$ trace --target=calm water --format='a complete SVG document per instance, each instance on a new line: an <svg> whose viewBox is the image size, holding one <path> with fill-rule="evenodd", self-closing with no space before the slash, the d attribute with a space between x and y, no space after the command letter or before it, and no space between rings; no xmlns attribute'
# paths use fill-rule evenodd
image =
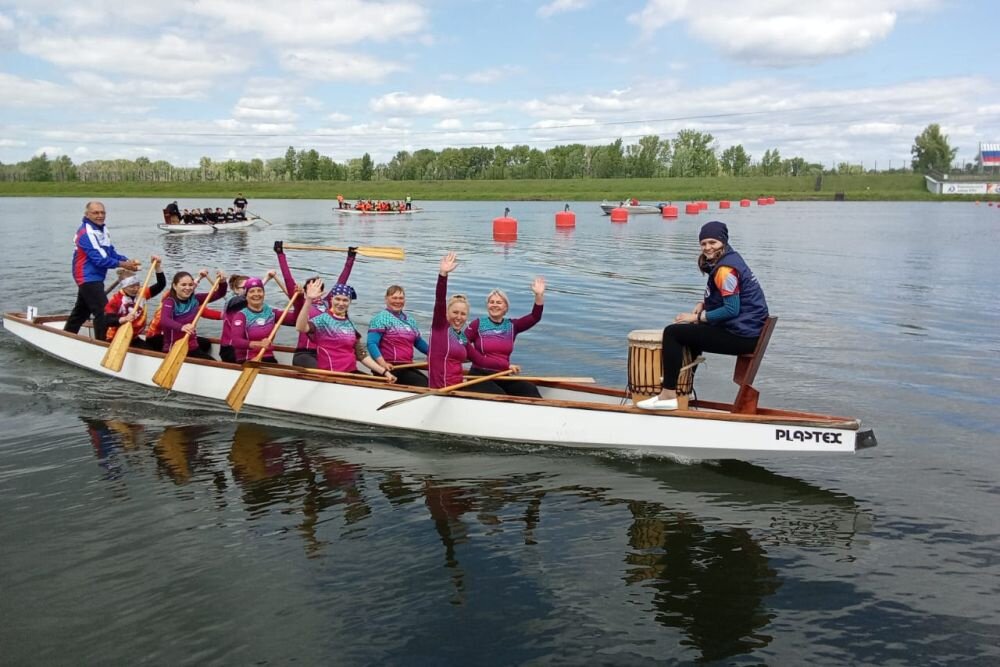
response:
<svg viewBox="0 0 1000 667"><path fill-rule="evenodd" d="M54 362L0 333L0 648L3 664L630 664L714 662L720 664L996 664L1000 657L1000 501L1000 322L992 267L1000 244L1000 209L970 204L783 203L724 212L734 246L749 260L780 320L758 379L763 404L856 416L875 429L881 445L855 456L783 460L760 465L639 458L616 452L590 452L409 436L364 427L246 413L236 420L226 407L109 380ZM153 226L163 201L106 200L115 245L129 256L163 255L167 271L205 267L255 273L274 267L273 241L404 246L408 261L360 260L351 279L360 296L351 314L362 325L378 308L386 284L406 285L409 308L427 330L437 261L450 248L464 260L451 285L470 294L477 315L488 290L499 285L510 293L514 315L530 309L532 276L544 274L549 284L544 321L518 341L516 359L532 374L593 375L606 384L623 386L628 330L658 327L697 300L704 284L694 265L701 216L669 222L647 215L613 226L594 204L576 204L577 229L554 230L555 203L513 203L521 234L516 244L494 243L489 226L505 203L423 203L428 211L414 219L336 218L326 201L252 201L250 208L275 224L244 231L188 238L159 235ZM71 240L84 204L77 199L0 199L1 308L66 312L76 296L69 271ZM713 357L697 377L702 398L732 398L732 360ZM289 252L296 275L337 275L344 255ZM185 200L181 206L222 205L217 200Z"/></svg>

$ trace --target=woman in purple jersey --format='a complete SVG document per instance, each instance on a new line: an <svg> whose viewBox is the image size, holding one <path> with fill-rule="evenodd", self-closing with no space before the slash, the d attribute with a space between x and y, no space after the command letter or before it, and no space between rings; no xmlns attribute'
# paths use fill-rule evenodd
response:
<svg viewBox="0 0 1000 667"><path fill-rule="evenodd" d="M244 307L235 311L231 317L230 338L237 362L241 363L256 358L261 349L266 349L262 361L276 364L273 343L266 342L281 315L281 311L273 308L264 302L265 292L263 281L258 278L249 278L244 283L246 297ZM285 316L281 324L288 326L295 326L296 312ZM300 303L298 298L295 302Z"/></svg>
<svg viewBox="0 0 1000 667"><path fill-rule="evenodd" d="M318 368L316 345L306 333L301 333L298 340L293 358L293 365L309 368ZM277 255L281 272L284 279L287 293L292 293L296 288L297 284L291 273L283 248L283 241L275 241L274 250ZM357 255L357 248L352 246L348 248L345 264L336 284L347 284ZM330 308L332 304L332 290L320 301L315 304L315 308ZM317 275L306 280L306 285L314 281L318 281L321 291L323 288L323 282Z"/></svg>
<svg viewBox="0 0 1000 667"><path fill-rule="evenodd" d="M503 290L495 289L487 297L487 319L478 318L471 323L465 332L470 345L469 353L473 366L469 374L478 375L486 375L510 369L520 373L520 366L509 363L516 336L532 327L542 319L545 285L544 277L536 277L531 288L534 295L534 307L528 315L514 319L506 317L509 307L509 301ZM508 395L540 398L540 394L534 385L527 381L509 380L502 383L503 388Z"/></svg>
<svg viewBox="0 0 1000 667"><path fill-rule="evenodd" d="M317 352L318 368L322 370L361 374L357 369L358 360L376 375L384 376L392 383L397 379L389 372L385 370L367 354L359 334L348 316L348 309L351 301L357 294L349 285L337 284L326 297L322 285L318 279L309 279L304 287L305 302L298 312L295 323L296 329L311 338ZM329 298L330 308L325 304Z"/></svg>
<svg viewBox="0 0 1000 667"><path fill-rule="evenodd" d="M227 289L225 275L220 271L216 271L220 282L211 293L194 293L196 282L190 273L183 271L174 274L169 294L162 300L162 307L159 325L163 335L163 351L168 352L175 341L180 340L186 334L191 334L188 340L189 356L209 359L213 359L209 351L212 343L206 338L198 336L193 321L201 304L206 301L210 302L225 296ZM203 268L199 275L207 276L208 270Z"/></svg>
<svg viewBox="0 0 1000 667"><path fill-rule="evenodd" d="M424 354L428 353L428 344L423 338L414 319L403 310L405 306L405 291L400 285L392 285L387 289L385 297L386 308L378 313L370 320L367 337L367 348L369 355L385 369L395 372L400 384L424 387L428 386L428 377L415 368L405 368L396 372L395 366L413 363L413 352L415 348Z"/></svg>
<svg viewBox="0 0 1000 667"><path fill-rule="evenodd" d="M463 382L463 365L468 359L469 344L464 331L468 318L469 310L468 299L459 293L448 298L447 293L448 275L459 265L455 252L449 252L440 262L428 355L428 364L429 386L433 388L442 388ZM495 381L487 381L469 387L465 390L484 393L503 394L503 390Z"/></svg>

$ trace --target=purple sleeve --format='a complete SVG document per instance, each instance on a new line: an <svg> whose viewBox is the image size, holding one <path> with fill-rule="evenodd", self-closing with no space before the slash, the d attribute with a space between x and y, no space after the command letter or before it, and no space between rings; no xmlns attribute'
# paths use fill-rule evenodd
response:
<svg viewBox="0 0 1000 667"><path fill-rule="evenodd" d="M175 320L173 316L175 303L173 298L168 296L161 301L160 328L164 330L180 331L183 324Z"/></svg>
<svg viewBox="0 0 1000 667"><path fill-rule="evenodd" d="M349 254L345 262L344 268L338 278L338 284L347 284L352 271L355 260L355 256Z"/></svg>
<svg viewBox="0 0 1000 667"><path fill-rule="evenodd" d="M466 329L465 333L468 340L466 347L468 358L474 367L483 368L488 368L489 366L487 359L476 347L475 343L478 339L479 318L470 323Z"/></svg>
<svg viewBox="0 0 1000 667"><path fill-rule="evenodd" d="M211 302L223 297L224 297L227 292L228 285L225 281L221 281L211 293L205 293L197 294L196 297L200 303L204 303L206 301Z"/></svg>
<svg viewBox="0 0 1000 667"><path fill-rule="evenodd" d="M431 325L432 333L439 330L447 332L447 285L448 277L439 274L437 281L434 306Z"/></svg>
<svg viewBox="0 0 1000 667"><path fill-rule="evenodd" d="M286 255L283 253L277 253L278 261L280 270L287 289L290 293L294 291L297 285L288 265Z"/></svg>
<svg viewBox="0 0 1000 667"><path fill-rule="evenodd" d="M244 317L235 318L230 321L230 340L231 344L234 349L243 350L249 349L249 340L246 329L247 319Z"/></svg>
<svg viewBox="0 0 1000 667"><path fill-rule="evenodd" d="M531 328L542 319L543 305L539 304L535 304L530 314L513 320L512 321L513 330L515 335Z"/></svg>

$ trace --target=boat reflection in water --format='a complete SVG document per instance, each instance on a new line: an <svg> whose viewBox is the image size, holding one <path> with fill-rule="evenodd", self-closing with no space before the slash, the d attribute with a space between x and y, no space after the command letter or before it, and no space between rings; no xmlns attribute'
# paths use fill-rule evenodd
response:
<svg viewBox="0 0 1000 667"><path fill-rule="evenodd" d="M682 465L667 460L628 458L532 447L529 453L507 446L477 447L464 441L374 437L368 431L296 431L246 422L201 426L157 426L85 419L102 467L118 469L115 483L142 484L151 478L141 457L154 458L159 478L189 489L201 485L208 493L186 493L185 499L215 497L208 510L227 513L227 523L256 536L280 536L288 560L288 536L300 536L307 558L325 566L315 585L332 587L330 596L344 584L343 567L376 586L388 562L414 589L392 593L392 604L410 605L399 614L414 634L425 630L420 613L435 593L489 623L516 603L544 619L559 603L571 610L597 603L596 613L630 613L678 633L675 643L706 661L751 653L771 643L767 628L782 611L768 601L782 587L781 567L767 551L793 545L799 558L850 559L856 537L870 528L871 518L853 498L744 463ZM278 549L267 540L255 543L255 549Z"/></svg>

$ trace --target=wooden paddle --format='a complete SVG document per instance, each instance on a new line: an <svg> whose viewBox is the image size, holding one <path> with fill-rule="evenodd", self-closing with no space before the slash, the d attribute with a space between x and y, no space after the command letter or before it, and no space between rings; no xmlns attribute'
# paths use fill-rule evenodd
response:
<svg viewBox="0 0 1000 667"><path fill-rule="evenodd" d="M394 365L390 372L398 370L411 369L419 369L426 368L428 364L427 360L420 362L416 362L398 365Z"/></svg>
<svg viewBox="0 0 1000 667"><path fill-rule="evenodd" d="M260 363L268 348L272 343L285 318L292 307L298 295L296 293L290 300L278 319L268 337L263 341L263 345L252 362L244 364L241 374L226 397L226 402L235 412L239 412L259 372Z"/></svg>
<svg viewBox="0 0 1000 667"><path fill-rule="evenodd" d="M180 340L175 341L167 355L154 375L151 381L165 389L171 389L183 364L189 351L188 344L191 334L186 332ZM191 323L192 327L196 325L203 313L209 302L209 298L216 289L222 277L217 277L211 286L208 294L198 310L194 319Z"/></svg>
<svg viewBox="0 0 1000 667"><path fill-rule="evenodd" d="M500 372L484 376L479 376L473 379L428 392L389 401L378 407L377 411L429 396L446 394L460 389L480 383L504 377L513 373L513 370L508 369Z"/></svg>
<svg viewBox="0 0 1000 667"><path fill-rule="evenodd" d="M595 378L591 377L537 376L521 376L513 376L498 378L499 381L510 380L521 380L531 382L557 382L583 384L591 384L596 383Z"/></svg>
<svg viewBox="0 0 1000 667"><path fill-rule="evenodd" d="M106 353L101 362L102 366L117 373L122 367L134 335L134 329L132 320L119 325L114 337L110 344ZM148 284L158 263L152 262L135 302L132 312L136 312L145 307L145 297Z"/></svg>
<svg viewBox="0 0 1000 667"><path fill-rule="evenodd" d="M403 248L395 247L368 247L362 246L357 248L357 253L362 256L374 258L400 260L405 260L405 252ZM285 243L283 247L287 250L328 251L341 252L346 252L350 249L346 247L323 246L300 244L293 244Z"/></svg>
<svg viewBox="0 0 1000 667"><path fill-rule="evenodd" d="M255 213L247 211L248 215L251 215L269 225L272 225L273 223L259 215Z"/></svg>

